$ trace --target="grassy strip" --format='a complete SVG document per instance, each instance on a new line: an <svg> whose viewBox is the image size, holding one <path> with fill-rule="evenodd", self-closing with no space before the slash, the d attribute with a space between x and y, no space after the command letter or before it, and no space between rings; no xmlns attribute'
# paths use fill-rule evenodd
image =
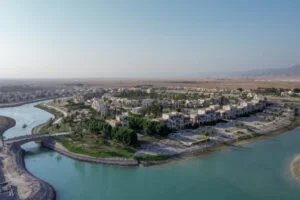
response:
<svg viewBox="0 0 300 200"><path fill-rule="evenodd" d="M253 137L250 135L244 135L246 136L242 136L238 138L239 141L251 139Z"/></svg>
<svg viewBox="0 0 300 200"><path fill-rule="evenodd" d="M116 152L113 151L109 152L99 151L86 148L79 146L76 145L69 141L68 141L67 137L63 136L64 137L56 137L55 140L57 140L59 142L67 149L71 152L79 154L88 155L88 156L97 157L107 158L112 157L121 157L132 158L133 156L133 152L129 149L121 149Z"/></svg>
<svg viewBox="0 0 300 200"><path fill-rule="evenodd" d="M52 120L50 118L48 121L44 123L34 127L32 130L32 134L37 134L44 133L48 132L48 128L50 123L51 123Z"/></svg>
<svg viewBox="0 0 300 200"><path fill-rule="evenodd" d="M262 136L262 134L258 133L253 133L252 135L248 135L242 136L238 138L239 141L246 140L256 137Z"/></svg>
<svg viewBox="0 0 300 200"><path fill-rule="evenodd" d="M133 158L139 161L159 161L168 159L172 156L166 155L147 155L143 156L136 156Z"/></svg>
<svg viewBox="0 0 300 200"><path fill-rule="evenodd" d="M263 135L260 133L256 133L256 132L252 134L253 136L254 137L258 137Z"/></svg>
<svg viewBox="0 0 300 200"><path fill-rule="evenodd" d="M57 119L64 116L63 115L61 112L60 112L52 108L47 107L42 104L39 104L34 107L41 109L54 115L55 117L55 119Z"/></svg>
<svg viewBox="0 0 300 200"><path fill-rule="evenodd" d="M209 138L206 138L202 139L192 143L192 145L196 145L202 143L204 143L210 141L210 139Z"/></svg>

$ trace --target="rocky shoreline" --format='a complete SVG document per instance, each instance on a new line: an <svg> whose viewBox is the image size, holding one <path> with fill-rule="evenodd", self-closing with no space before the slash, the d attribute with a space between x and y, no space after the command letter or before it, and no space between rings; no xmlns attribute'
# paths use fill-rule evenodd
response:
<svg viewBox="0 0 300 200"><path fill-rule="evenodd" d="M6 147L8 153L11 158L8 158L4 164L11 169L6 169L7 174L4 176L9 180L6 180L12 183L16 185L19 199L23 199L46 200L56 200L56 194L54 189L51 185L40 179L31 174L26 168L24 160L25 151L17 144L14 144Z"/></svg>
<svg viewBox="0 0 300 200"><path fill-rule="evenodd" d="M1 145L0 152L0 199L7 200L24 199L28 200L32 199L37 200L56 200L56 194L54 189L51 185L40 179L34 176L27 170L25 165L24 158L25 153L22 149L19 144L7 145ZM0 136L8 129L12 127L16 124L15 120L11 118L0 116ZM3 144L2 139L1 140L1 144Z"/></svg>
<svg viewBox="0 0 300 200"><path fill-rule="evenodd" d="M3 170L3 163L1 157L0 158L0 195L0 199L9 200L9 199L13 199L13 196L16 191L16 188L10 185L6 182ZM16 122L14 119L8 117L2 116L0 116L0 137L1 135L0 142L0 156L3 149L3 141L2 134L8 129L15 126Z"/></svg>

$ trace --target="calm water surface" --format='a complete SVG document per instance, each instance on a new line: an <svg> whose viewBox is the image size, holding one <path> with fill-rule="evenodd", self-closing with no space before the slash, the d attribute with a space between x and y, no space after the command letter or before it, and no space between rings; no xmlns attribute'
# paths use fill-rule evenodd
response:
<svg viewBox="0 0 300 200"><path fill-rule="evenodd" d="M44 148L39 147L33 143L28 143L22 147L27 151L25 161L28 169L35 175L53 185L57 192L57 200L98 200L141 199L145 200L160 199L174 200L203 199L218 200L222 199L239 200L300 200L300 184L292 179L289 172L289 163L295 155L300 154L300 128L296 128L286 134L250 144L242 148L233 149L202 158L196 158L189 161L164 166L148 167L128 167L108 166L79 162ZM12 117L17 120L17 126L5 132L5 138L30 133L31 128L48 120L52 115L38 109L33 108L34 103L20 107L0 109L0 114ZM24 123L29 126L25 129L21 128Z"/></svg>

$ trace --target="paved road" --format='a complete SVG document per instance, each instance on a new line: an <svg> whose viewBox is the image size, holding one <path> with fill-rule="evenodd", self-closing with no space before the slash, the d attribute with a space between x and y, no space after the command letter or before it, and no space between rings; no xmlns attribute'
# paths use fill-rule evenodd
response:
<svg viewBox="0 0 300 200"><path fill-rule="evenodd" d="M59 112L63 113L64 117L67 117L68 115L69 114L65 111L61 109L54 106L49 105L47 104L43 104L44 106L50 108L54 109ZM62 118L61 116L60 118L56 119L54 123L53 121L53 124L57 124L61 122Z"/></svg>

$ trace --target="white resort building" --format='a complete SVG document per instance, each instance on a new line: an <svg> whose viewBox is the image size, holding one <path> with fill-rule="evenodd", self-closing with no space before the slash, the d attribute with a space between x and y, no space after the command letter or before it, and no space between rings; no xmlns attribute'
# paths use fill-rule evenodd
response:
<svg viewBox="0 0 300 200"><path fill-rule="evenodd" d="M98 99L94 98L93 97L91 107L95 110L100 113L101 116L106 116L107 114L108 109L107 108L106 104Z"/></svg>
<svg viewBox="0 0 300 200"><path fill-rule="evenodd" d="M167 122L167 126L170 128L178 130L183 129L188 125L190 124L190 119L188 115L185 115L181 113L176 112L172 112L172 113L163 114L162 117Z"/></svg>

